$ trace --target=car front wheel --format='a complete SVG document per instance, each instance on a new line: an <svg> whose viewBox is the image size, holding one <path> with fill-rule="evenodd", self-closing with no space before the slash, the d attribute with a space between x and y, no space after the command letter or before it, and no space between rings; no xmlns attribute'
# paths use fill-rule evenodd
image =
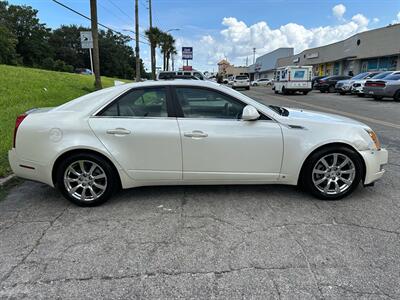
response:
<svg viewBox="0 0 400 300"><path fill-rule="evenodd" d="M117 176L111 164L101 157L93 154L75 154L62 161L57 170L57 186L65 198L78 205L87 207L100 205L109 199L118 186Z"/></svg>
<svg viewBox="0 0 400 300"><path fill-rule="evenodd" d="M338 200L350 194L358 186L362 176L363 165L361 159L355 151L345 147L341 147L337 148L323 149L312 154L310 158L306 161L305 166L301 175L301 181L303 186L312 194L318 198L324 200Z"/></svg>

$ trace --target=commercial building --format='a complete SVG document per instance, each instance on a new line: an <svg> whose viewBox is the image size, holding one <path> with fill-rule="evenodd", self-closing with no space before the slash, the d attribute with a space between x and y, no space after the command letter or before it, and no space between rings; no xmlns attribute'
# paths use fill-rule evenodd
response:
<svg viewBox="0 0 400 300"><path fill-rule="evenodd" d="M356 74L367 71L386 70L400 70L400 24L396 24L385 27L359 33L352 36L342 41L327 45L305 50L297 55L289 55L285 57L277 59L276 66L281 67L291 65L309 65L313 66L314 75L341 75Z"/></svg>
<svg viewBox="0 0 400 300"><path fill-rule="evenodd" d="M251 80L256 80L262 78L268 78L273 79L274 73L276 66L277 60L284 57L288 57L294 54L294 48L278 48L278 49L258 57L253 65L249 66L249 72Z"/></svg>

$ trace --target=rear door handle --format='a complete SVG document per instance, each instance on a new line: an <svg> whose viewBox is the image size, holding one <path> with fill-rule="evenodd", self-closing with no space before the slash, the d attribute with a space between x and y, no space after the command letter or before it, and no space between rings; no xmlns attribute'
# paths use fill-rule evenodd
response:
<svg viewBox="0 0 400 300"><path fill-rule="evenodd" d="M208 137L208 134L203 132L204 131L195 130L191 132L185 132L184 135L185 137L198 138L203 138Z"/></svg>
<svg viewBox="0 0 400 300"><path fill-rule="evenodd" d="M110 129L106 131L107 134L120 135L127 135L131 133L131 131L124 128L116 128L114 129Z"/></svg>

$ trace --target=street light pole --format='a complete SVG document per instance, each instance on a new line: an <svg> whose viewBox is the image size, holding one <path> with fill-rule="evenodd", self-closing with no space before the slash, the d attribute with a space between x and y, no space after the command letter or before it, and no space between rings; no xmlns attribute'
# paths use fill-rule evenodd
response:
<svg viewBox="0 0 400 300"><path fill-rule="evenodd" d="M135 0L135 31L136 41L135 50L136 68L136 82L139 82L140 80L140 65L139 46L139 21L138 4L138 0Z"/></svg>
<svg viewBox="0 0 400 300"><path fill-rule="evenodd" d="M255 60L256 48L253 48L253 65L255 62Z"/></svg>

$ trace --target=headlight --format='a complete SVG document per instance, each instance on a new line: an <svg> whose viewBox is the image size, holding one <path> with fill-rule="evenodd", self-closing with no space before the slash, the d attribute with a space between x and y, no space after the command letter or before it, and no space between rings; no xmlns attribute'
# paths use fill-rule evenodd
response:
<svg viewBox="0 0 400 300"><path fill-rule="evenodd" d="M374 143L377 150L380 150L381 149L381 145L379 140L375 132L371 130L367 129L369 130L366 129L367 132L371 138Z"/></svg>

